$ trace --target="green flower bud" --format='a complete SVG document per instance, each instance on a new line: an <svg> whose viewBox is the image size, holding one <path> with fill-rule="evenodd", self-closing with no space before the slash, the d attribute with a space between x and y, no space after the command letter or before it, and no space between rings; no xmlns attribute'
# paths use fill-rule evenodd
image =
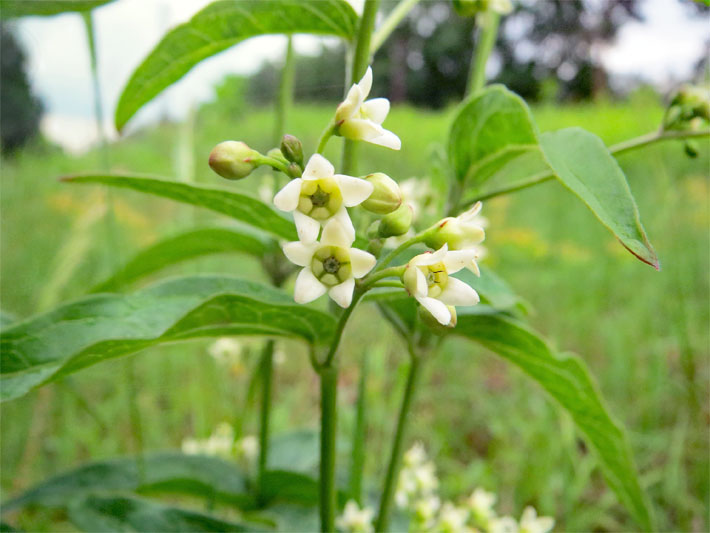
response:
<svg viewBox="0 0 710 533"><path fill-rule="evenodd" d="M411 226L413 217L413 212L412 207L407 204L402 204L397 210L385 216L379 221L378 232L379 237L386 238L386 237L399 236L405 234Z"/></svg>
<svg viewBox="0 0 710 533"><path fill-rule="evenodd" d="M299 139L292 135L287 134L282 137L280 148L282 155L289 161L295 163L302 167L303 165L303 152L302 145Z"/></svg>
<svg viewBox="0 0 710 533"><path fill-rule="evenodd" d="M363 178L373 184L374 189L370 196L361 204L365 209L376 214L385 215L393 212L399 208L402 203L403 197L398 184L392 179L384 173L373 173Z"/></svg>
<svg viewBox="0 0 710 533"><path fill-rule="evenodd" d="M299 164L294 162L290 162L287 167L287 171L288 175L292 178L300 178L302 175L303 170Z"/></svg>
<svg viewBox="0 0 710 533"><path fill-rule="evenodd" d="M260 164L261 154L244 143L240 141L225 141L214 147L209 157L209 164L213 171L224 178L232 180L241 179L247 176Z"/></svg>
<svg viewBox="0 0 710 533"><path fill-rule="evenodd" d="M289 162L279 148L273 148L268 151L266 155L283 163L287 166Z"/></svg>
<svg viewBox="0 0 710 533"><path fill-rule="evenodd" d="M687 156L691 158L698 158L698 148L697 144L692 140L686 140L684 144L684 150Z"/></svg>

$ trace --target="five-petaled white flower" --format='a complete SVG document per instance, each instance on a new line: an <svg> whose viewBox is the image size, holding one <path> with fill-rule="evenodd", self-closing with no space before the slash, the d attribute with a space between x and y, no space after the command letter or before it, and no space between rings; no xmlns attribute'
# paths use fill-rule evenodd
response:
<svg viewBox="0 0 710 533"><path fill-rule="evenodd" d="M345 230L338 220L331 219L325 225L320 242L303 242L299 241L287 243L283 246L284 253L291 262L303 267L296 280L294 298L297 303L308 303L327 293L340 306L346 308L351 302L356 279L363 277L375 266L376 258L366 251L351 247L354 240L354 235Z"/></svg>
<svg viewBox="0 0 710 533"><path fill-rule="evenodd" d="M386 130L381 125L388 113L390 108L389 100L385 98L376 98L365 101L371 89L372 83L372 71L370 66L359 83L354 84L349 91L345 100L337 107L335 119L338 134L351 140L362 140L374 144L397 150L401 149L401 141L393 132Z"/></svg>
<svg viewBox="0 0 710 533"><path fill-rule="evenodd" d="M532 506L527 506L523 512L520 521L520 527L519 529L520 533L548 533L554 526L555 521L553 518L544 516L538 517L536 510Z"/></svg>
<svg viewBox="0 0 710 533"><path fill-rule="evenodd" d="M335 525L343 531L349 533L370 533L374 531L372 520L374 516L374 509L365 506L361 509L355 501L349 500L345 506L343 514L337 520Z"/></svg>
<svg viewBox="0 0 710 533"><path fill-rule="evenodd" d="M332 219L338 220L353 241L355 236L355 230L346 209L360 204L368 198L373 190L373 185L366 180L345 175L335 174L333 165L319 154L314 154L308 162L301 178L295 178L276 194L273 201L276 207L282 211L293 212L294 220L300 240L306 243L313 243L317 238L321 226L325 226L326 222Z"/></svg>
<svg viewBox="0 0 710 533"><path fill-rule="evenodd" d="M427 252L414 257L408 264L403 275L403 281L408 292L441 324L445 326L455 326L455 311L454 306L468 306L477 304L480 300L476 291L464 282L451 276L465 267L476 273L475 262L475 250L448 251L448 247L445 243L437 252Z"/></svg>

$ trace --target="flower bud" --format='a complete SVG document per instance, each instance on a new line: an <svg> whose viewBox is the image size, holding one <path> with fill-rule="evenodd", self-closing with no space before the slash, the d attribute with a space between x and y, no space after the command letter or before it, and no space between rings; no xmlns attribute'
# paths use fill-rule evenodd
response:
<svg viewBox="0 0 710 533"><path fill-rule="evenodd" d="M469 248L483 241L485 237L485 233L482 227L473 221L473 217L465 213L457 217L448 217L443 219L430 228L425 234L424 243L431 248L438 249L447 243L449 250L460 250Z"/></svg>
<svg viewBox="0 0 710 533"><path fill-rule="evenodd" d="M684 144L684 150L687 156L691 158L697 158L699 153L697 144L692 140L686 140Z"/></svg>
<svg viewBox="0 0 710 533"><path fill-rule="evenodd" d="M379 222L378 235L383 238L403 235L408 231L412 224L413 214L412 208L407 204L403 204L393 212L383 217Z"/></svg>
<svg viewBox="0 0 710 533"><path fill-rule="evenodd" d="M225 141L215 146L209 157L209 164L213 171L224 178L232 180L241 179L249 175L260 163L261 154L244 143L240 141Z"/></svg>
<svg viewBox="0 0 710 533"><path fill-rule="evenodd" d="M370 196L361 204L367 210L376 214L385 215L393 212L399 208L403 200L403 196L397 183L384 173L373 173L363 178L373 184L374 189Z"/></svg>
<svg viewBox="0 0 710 533"><path fill-rule="evenodd" d="M289 162L295 163L302 167L303 165L303 152L302 145L299 139L292 135L287 134L282 137L280 148L282 154Z"/></svg>

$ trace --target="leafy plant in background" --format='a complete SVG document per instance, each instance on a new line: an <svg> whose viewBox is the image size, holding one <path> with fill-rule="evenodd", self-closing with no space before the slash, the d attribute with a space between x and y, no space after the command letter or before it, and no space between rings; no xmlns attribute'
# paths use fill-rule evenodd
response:
<svg viewBox="0 0 710 533"><path fill-rule="evenodd" d="M454 507L422 502L407 525L392 525L393 506L408 491L398 487L421 462L411 450L402 471L407 422L422 367L452 335L470 340L510 361L543 387L570 416L596 456L609 485L642 531L653 530L653 513L639 481L624 431L608 412L581 358L557 352L527 325L517 298L494 272L477 264L483 233L480 201L557 179L638 259L658 269L660 264L641 223L632 194L614 155L667 139L687 139L710 136L707 90L687 89L675 99L660 130L607 148L594 134L577 127L540 134L525 102L503 86L485 86L485 67L501 16L510 6L504 1L460 0L453 3L462 16L475 16L481 37L473 58L467 96L455 113L438 168L448 193L431 198L436 214L416 216L396 180L358 160L357 144L364 141L398 151L399 137L383 127L390 104L383 98L368 99L373 75L369 59L417 2L403 0L373 33L379 1L366 0L361 17L343 0L220 0L209 5L187 22L170 31L136 70L121 95L114 119L120 131L136 112L201 61L243 40L259 35L307 33L340 37L350 46L349 90L311 154L294 135L283 135L292 89L292 50L290 38L278 96L278 146L262 154L242 141L221 141L210 154L209 165L224 179L244 179L262 165L279 174L279 191L272 205L229 189L198 186L154 177L100 173L64 177L64 182L125 188L207 209L237 220L239 227L196 229L149 247L94 289L93 294L2 330L2 400L10 400L90 365L166 343L199 337L263 336L258 376L261 392L259 441L238 441L231 426L222 426L206 441L187 441L184 453L165 453L91 463L41 483L2 505L4 512L30 505L64 509L77 527L90 531L128 529L147 531L335 530L336 526L353 530L427 529L460 531L472 525L493 531L546 531L553 525L526 508L520 521L491 522L492 496L480 491L472 493L471 517ZM411 360L376 512L367 510L370 498L362 493L366 373L363 365L348 489L338 486L336 474L337 405L339 344L356 306L375 308L400 336ZM275 343L285 336L305 343L320 383L321 424L317 479L309 474L308 437L270 436L271 388ZM201 275L176 278L127 294L116 291L172 263L218 251L244 252L259 258L272 287L236 277ZM488 181L524 157L536 162L540 172L495 188ZM201 497L207 501L207 512L190 511L145 498L162 494ZM321 154L333 136L344 137L342 160L338 166ZM233 460L236 443L242 456L258 454L255 471ZM227 504L238 512L221 518L211 511L215 503ZM332 301L327 308L304 305L327 293ZM293 295L282 288L297 271ZM70 2L88 8L98 2ZM317 507L319 522L309 512ZM358 166L369 172L359 178Z"/></svg>

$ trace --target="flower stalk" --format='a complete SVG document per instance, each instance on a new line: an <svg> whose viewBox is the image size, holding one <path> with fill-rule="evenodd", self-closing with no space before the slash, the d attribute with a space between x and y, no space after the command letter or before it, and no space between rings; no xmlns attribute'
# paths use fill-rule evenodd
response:
<svg viewBox="0 0 710 533"><path fill-rule="evenodd" d="M260 364L261 386L261 406L260 411L259 444L258 473L257 481L259 493L259 498L261 501L263 494L262 485L268 463L269 441L270 418L273 375L273 357L275 340L269 339L263 346Z"/></svg>
<svg viewBox="0 0 710 533"><path fill-rule="evenodd" d="M476 44L467 87L466 94L471 95L475 93L484 87L486 79L485 74L486 65L495 43L499 26L500 14L493 10L489 10L478 15L477 21L481 26L478 42Z"/></svg>

